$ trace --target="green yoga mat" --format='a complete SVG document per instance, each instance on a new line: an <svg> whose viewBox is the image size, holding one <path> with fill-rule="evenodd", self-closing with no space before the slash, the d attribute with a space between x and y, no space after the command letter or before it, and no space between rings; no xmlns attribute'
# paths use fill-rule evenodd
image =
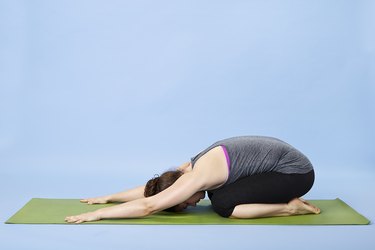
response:
<svg viewBox="0 0 375 250"><path fill-rule="evenodd" d="M203 200L194 208L189 208L183 212L178 213L160 212L147 217L131 219L110 219L93 222L88 222L83 224L124 224L133 225L137 224L144 225L238 225L362 225L369 224L369 220L357 212L340 199L332 200L310 200L311 203L317 206L321 209L321 214L317 215L305 215L252 219L233 219L220 217L213 211L209 200ZM63 220L66 216L79 214L110 206L114 204L108 204L88 205L80 202L76 199L47 199L33 198L21 209L5 223L10 224L68 224Z"/></svg>

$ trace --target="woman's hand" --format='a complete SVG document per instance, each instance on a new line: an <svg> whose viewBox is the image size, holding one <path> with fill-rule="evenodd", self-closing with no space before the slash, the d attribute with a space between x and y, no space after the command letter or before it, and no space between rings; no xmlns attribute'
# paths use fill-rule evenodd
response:
<svg viewBox="0 0 375 250"><path fill-rule="evenodd" d="M104 197L89 198L85 199L81 199L80 202L90 204L90 205L93 204L105 204L109 202L109 198L106 196L102 196Z"/></svg>
<svg viewBox="0 0 375 250"><path fill-rule="evenodd" d="M65 219L66 222L71 223L75 223L77 224L85 222L93 221L97 221L101 219L99 213L95 212L91 212L78 215L74 216L67 216Z"/></svg>

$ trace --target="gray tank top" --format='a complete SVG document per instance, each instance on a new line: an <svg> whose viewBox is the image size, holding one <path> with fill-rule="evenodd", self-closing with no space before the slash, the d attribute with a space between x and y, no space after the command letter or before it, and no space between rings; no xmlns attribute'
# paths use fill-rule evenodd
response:
<svg viewBox="0 0 375 250"><path fill-rule="evenodd" d="M299 151L287 143L275 138L260 136L241 136L222 140L215 143L191 159L192 166L193 168L198 159L210 150L218 146L224 146L227 151L229 158L229 176L225 185L232 183L240 178L261 173L273 171L288 174L294 173L303 174L312 170L313 166L307 157Z"/></svg>

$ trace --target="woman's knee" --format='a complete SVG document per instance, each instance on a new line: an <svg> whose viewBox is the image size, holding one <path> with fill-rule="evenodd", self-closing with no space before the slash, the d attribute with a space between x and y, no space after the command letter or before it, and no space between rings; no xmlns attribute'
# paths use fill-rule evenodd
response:
<svg viewBox="0 0 375 250"><path fill-rule="evenodd" d="M233 212L234 208L227 199L225 199L219 195L212 195L211 200L212 207L214 211L218 214L223 217L230 217Z"/></svg>
<svg viewBox="0 0 375 250"><path fill-rule="evenodd" d="M234 208L234 207L232 208L224 207L213 204L212 203L212 207L215 212L221 216L224 217L228 218L228 217L232 215Z"/></svg>

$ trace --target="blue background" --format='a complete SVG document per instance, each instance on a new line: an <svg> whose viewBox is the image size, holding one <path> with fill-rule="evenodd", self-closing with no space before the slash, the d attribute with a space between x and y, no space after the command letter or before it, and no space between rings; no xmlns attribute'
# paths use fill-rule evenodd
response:
<svg viewBox="0 0 375 250"><path fill-rule="evenodd" d="M371 220L375 219L373 196L375 121L375 1L275 1L27 1L0 1L0 162L2 206L1 217L3 222L32 197L63 198L77 198L107 194L143 184L154 175L184 162L217 140L238 135L265 135L277 137L290 143L306 154L315 166L317 177L315 185L306 198L319 199L340 197ZM369 248L373 243L374 226L358 227L187 226L87 226L83 227L0 225L1 243L8 249L46 249L55 248L102 247L174 248L211 247L217 249L260 247L267 248L283 247L296 248L307 244L312 247Z"/></svg>

